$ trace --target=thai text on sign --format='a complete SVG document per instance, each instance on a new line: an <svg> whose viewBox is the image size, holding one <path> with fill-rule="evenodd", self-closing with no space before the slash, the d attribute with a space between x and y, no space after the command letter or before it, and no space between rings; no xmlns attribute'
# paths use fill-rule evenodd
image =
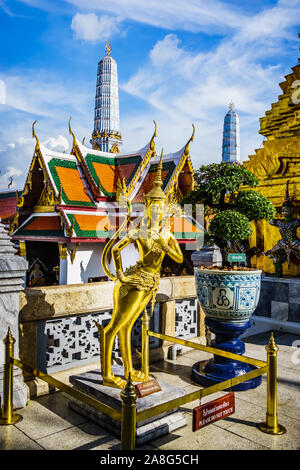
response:
<svg viewBox="0 0 300 470"><path fill-rule="evenodd" d="M144 397L153 393L155 393L162 390L159 384L156 379L154 379L147 382L142 383L138 384L135 385L136 390L138 391L139 397Z"/></svg>
<svg viewBox="0 0 300 470"><path fill-rule="evenodd" d="M200 406L193 408L193 431L200 429L207 425L229 416L235 412L235 405L234 394L235 393L231 392L224 396Z"/></svg>
<svg viewBox="0 0 300 470"><path fill-rule="evenodd" d="M246 262L246 255L243 253L229 253L227 258L229 262Z"/></svg>

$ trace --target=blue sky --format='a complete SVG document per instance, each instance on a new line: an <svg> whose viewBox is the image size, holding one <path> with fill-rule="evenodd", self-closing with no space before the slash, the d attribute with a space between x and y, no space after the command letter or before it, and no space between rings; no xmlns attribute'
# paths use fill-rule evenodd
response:
<svg viewBox="0 0 300 470"><path fill-rule="evenodd" d="M6 190L12 175L14 188L22 189L34 149L34 141L31 136L32 122L37 119L36 131L41 141L51 149L69 152L71 141L68 131L68 119L72 115L72 127L79 140L85 137L87 143L93 129L93 112L97 63L105 54L104 49L107 38L112 43L112 54L118 64L121 129L124 143L123 152L136 151L148 142L153 132L153 118L158 124L157 150L163 147L165 152L175 151L181 148L191 135L193 122L196 128L195 140L189 147L195 169L203 163L220 162L223 120L232 99L240 118L241 136L241 156L244 161L262 142L262 136L258 135L259 119L281 92L278 85L297 63L300 42L298 38L300 11L300 0L246 0L242 1L202 0L0 0L0 190Z"/></svg>

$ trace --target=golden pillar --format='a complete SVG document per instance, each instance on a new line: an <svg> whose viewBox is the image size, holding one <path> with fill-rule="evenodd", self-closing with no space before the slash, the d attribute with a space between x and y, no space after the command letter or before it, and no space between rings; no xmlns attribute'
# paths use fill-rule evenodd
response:
<svg viewBox="0 0 300 470"><path fill-rule="evenodd" d="M136 405L137 393L131 379L131 375L129 372L129 377L126 386L122 390L120 395L122 400L122 410L121 433L121 450L135 450L136 419Z"/></svg>
<svg viewBox="0 0 300 470"><path fill-rule="evenodd" d="M266 423L258 423L258 428L265 433L277 435L284 434L286 431L286 429L278 423L277 408L277 353L279 349L275 342L273 332L272 333L268 345L266 346L268 367L267 380L267 406Z"/></svg>
<svg viewBox="0 0 300 470"><path fill-rule="evenodd" d="M0 425L6 425L13 424L22 419L22 415L14 414L13 411L13 365L10 358L13 358L14 350L14 346L15 340L11 333L10 328L8 328L7 335L3 341L5 345L5 363L4 367L3 390L3 401L2 412L0 421Z"/></svg>
<svg viewBox="0 0 300 470"><path fill-rule="evenodd" d="M144 380L148 380L150 378L149 373L149 337L148 333L149 327L149 317L146 309L145 308L142 318L142 358L141 371L147 379Z"/></svg>
<svg viewBox="0 0 300 470"><path fill-rule="evenodd" d="M24 241L20 241L19 244L19 252L20 256L26 258L26 242Z"/></svg>

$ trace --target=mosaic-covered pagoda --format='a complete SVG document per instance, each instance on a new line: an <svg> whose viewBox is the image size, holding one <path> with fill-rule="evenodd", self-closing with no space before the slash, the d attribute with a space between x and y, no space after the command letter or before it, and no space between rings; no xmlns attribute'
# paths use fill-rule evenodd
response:
<svg viewBox="0 0 300 470"><path fill-rule="evenodd" d="M281 213L283 205L287 202L287 186L288 188L288 200L291 210L291 218L296 220L300 218L300 96L300 64L297 64L279 85L282 92L278 97L277 101L271 105L271 109L267 110L264 117L260 118L260 128L259 132L265 139L261 148L257 149L254 155L249 156L249 160L243 163L257 178L259 183L255 189L272 201L277 210L276 219L284 219ZM267 273L274 274L275 270L273 259L265 255L283 238L278 226L263 220L253 223L253 233L250 240L250 246L256 248L256 254L252 259L252 265ZM291 263L285 262L283 266L283 275L299 277L300 273L300 263L296 256L291 256ZM296 244L300 234L300 228L290 241Z"/></svg>

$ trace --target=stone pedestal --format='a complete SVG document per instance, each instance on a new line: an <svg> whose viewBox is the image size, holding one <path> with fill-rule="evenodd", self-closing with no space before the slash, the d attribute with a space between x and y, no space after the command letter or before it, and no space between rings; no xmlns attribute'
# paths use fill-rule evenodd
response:
<svg viewBox="0 0 300 470"><path fill-rule="evenodd" d="M92 371L69 377L70 382L76 389L89 394L100 401L120 411L122 407L122 402L120 396L122 390L102 385L102 376L100 370L92 370ZM166 434L186 425L186 420L183 414L175 409L138 423L137 422L136 435L136 445L140 445L148 441ZM69 407L92 420L119 438L121 435L121 423L83 403L71 398ZM138 398L136 402L137 413L138 412L183 396L186 392L182 388L169 385L160 381L161 391L152 394L142 398ZM119 366L113 366L113 374L123 376L123 367Z"/></svg>
<svg viewBox="0 0 300 470"><path fill-rule="evenodd" d="M24 279L28 263L24 258L15 255L16 251L9 236L2 223L0 221L0 387L1 407L2 405L3 381L3 369L5 358L5 350L3 340L6 336L8 327L10 327L11 332L16 341L14 348L14 357L19 358L19 301L20 292L24 287ZM22 371L18 368L14 368L14 375L13 402L15 408L21 408L26 405L28 398L28 389L23 380Z"/></svg>
<svg viewBox="0 0 300 470"><path fill-rule="evenodd" d="M200 361L193 365L191 378L195 382L207 387L211 386L229 379L234 378L252 371L255 367L243 362L216 355L212 359ZM215 338L212 344L213 347L232 353L242 355L245 353L245 344L239 338L251 325L251 321L237 322L229 322L215 321L206 317L205 322L208 327L214 334ZM262 378L259 376L232 387L232 391L244 391L258 387L261 383Z"/></svg>
<svg viewBox="0 0 300 470"><path fill-rule="evenodd" d="M195 251L191 256L191 260L192 260L194 266L221 266L222 264L222 257L220 249L215 245L211 246L203 246L199 251Z"/></svg>
<svg viewBox="0 0 300 470"><path fill-rule="evenodd" d="M274 276L263 276L262 278L260 299L255 314L257 316L265 316L275 320L286 322L296 322L300 323L300 278L278 278Z"/></svg>

